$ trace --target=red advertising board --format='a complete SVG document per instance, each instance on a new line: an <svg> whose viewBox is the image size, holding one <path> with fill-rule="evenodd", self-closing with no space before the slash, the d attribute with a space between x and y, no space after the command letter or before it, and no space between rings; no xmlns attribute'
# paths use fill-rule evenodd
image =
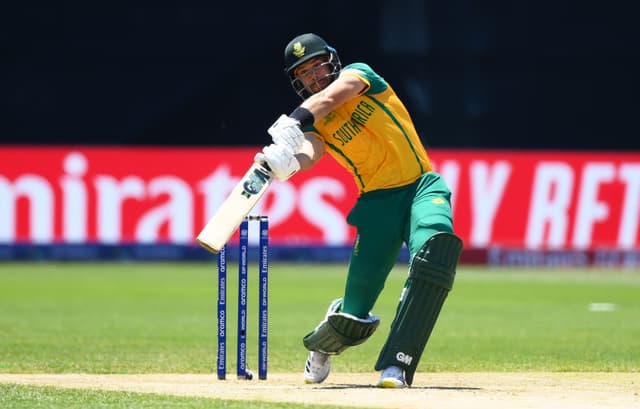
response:
<svg viewBox="0 0 640 409"><path fill-rule="evenodd" d="M47 147L0 146L0 243L193 243L194 237L251 164L255 148ZM638 230L640 219L640 152L489 151L432 149L429 153L435 165L453 190L454 227L469 249L501 246L528 249L639 249L640 245ZM285 183L276 181L253 212L270 216L270 241L275 244L349 245L356 232L344 221L359 192L350 176L328 156L310 171L300 173Z"/></svg>
<svg viewBox="0 0 640 409"><path fill-rule="evenodd" d="M640 152L611 152L607 153L543 151L433 151L431 155L437 169L448 182L454 193L454 219L457 233L463 237L467 246L479 248L493 246L536 249L639 248L638 232L640 211Z"/></svg>

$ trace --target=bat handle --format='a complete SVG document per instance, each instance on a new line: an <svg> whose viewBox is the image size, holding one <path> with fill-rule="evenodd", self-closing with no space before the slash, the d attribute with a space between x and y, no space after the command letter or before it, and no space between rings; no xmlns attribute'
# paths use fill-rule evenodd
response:
<svg viewBox="0 0 640 409"><path fill-rule="evenodd" d="M267 171L272 172L272 171L267 162L265 161L263 162L261 162L261 164Z"/></svg>

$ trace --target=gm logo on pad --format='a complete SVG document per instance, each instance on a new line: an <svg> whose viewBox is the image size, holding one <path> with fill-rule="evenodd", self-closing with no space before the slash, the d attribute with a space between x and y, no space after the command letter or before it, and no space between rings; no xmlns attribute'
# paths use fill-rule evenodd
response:
<svg viewBox="0 0 640 409"><path fill-rule="evenodd" d="M401 362L407 365L410 365L413 359L414 358L410 355L406 354L403 352L398 352L396 355L396 359L400 362Z"/></svg>

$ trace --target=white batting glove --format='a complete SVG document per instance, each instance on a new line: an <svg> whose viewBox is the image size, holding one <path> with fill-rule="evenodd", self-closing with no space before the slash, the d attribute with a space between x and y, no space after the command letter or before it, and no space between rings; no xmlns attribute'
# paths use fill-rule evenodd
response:
<svg viewBox="0 0 640 409"><path fill-rule="evenodd" d="M305 139L304 134L301 129L299 121L283 114L276 121L267 131L276 145L281 145L288 148L292 153L299 153Z"/></svg>
<svg viewBox="0 0 640 409"><path fill-rule="evenodd" d="M275 144L271 144L263 148L262 152L258 152L254 157L254 161L258 163L262 163L266 162L276 177L281 181L285 181L298 171L300 170L300 164L291 151L283 146Z"/></svg>

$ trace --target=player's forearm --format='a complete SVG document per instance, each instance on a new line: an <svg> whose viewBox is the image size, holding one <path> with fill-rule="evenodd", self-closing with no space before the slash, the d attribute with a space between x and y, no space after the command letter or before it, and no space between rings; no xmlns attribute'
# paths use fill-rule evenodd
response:
<svg viewBox="0 0 640 409"><path fill-rule="evenodd" d="M331 95L324 92L320 92L312 96L303 102L300 106L308 110L313 116L317 120L323 118L334 109L337 105L335 98Z"/></svg>
<svg viewBox="0 0 640 409"><path fill-rule="evenodd" d="M296 158L298 161L300 165L300 170L303 171L311 168L315 162L307 155L303 154L295 154Z"/></svg>
<svg viewBox="0 0 640 409"><path fill-rule="evenodd" d="M300 170L306 170L312 167L316 162L320 160L324 152L324 146L320 140L314 136L311 135L307 135L302 147L300 151L295 155L300 165Z"/></svg>
<svg viewBox="0 0 640 409"><path fill-rule="evenodd" d="M345 76L340 77L323 90L313 95L304 101L300 106L310 111L316 121L322 119L333 110L343 104L347 101L355 97L363 90L366 85L358 77L352 76Z"/></svg>

